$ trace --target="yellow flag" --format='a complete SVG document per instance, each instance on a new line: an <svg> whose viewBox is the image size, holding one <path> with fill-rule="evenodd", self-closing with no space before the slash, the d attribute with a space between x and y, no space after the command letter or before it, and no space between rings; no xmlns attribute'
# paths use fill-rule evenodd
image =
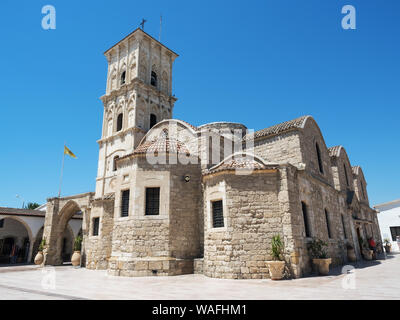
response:
<svg viewBox="0 0 400 320"><path fill-rule="evenodd" d="M64 154L68 155L74 158L77 158L73 152L69 149L68 148L67 146L64 146Z"/></svg>

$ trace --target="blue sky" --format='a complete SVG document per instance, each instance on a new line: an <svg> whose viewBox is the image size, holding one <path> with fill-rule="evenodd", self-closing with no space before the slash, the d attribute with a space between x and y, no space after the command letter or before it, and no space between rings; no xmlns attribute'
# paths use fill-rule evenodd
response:
<svg viewBox="0 0 400 320"><path fill-rule="evenodd" d="M46 198L57 195L64 140L79 159L66 158L62 195L69 195L94 190L97 167L98 147L96 140L100 138L103 106L99 98L105 91L107 65L103 52L137 27L143 17L148 20L145 31L158 38L159 16L163 15L162 42L180 55L174 66L173 91L179 99L175 106L174 116L196 125L214 121L238 121L256 130L306 114L312 114L320 126L328 146L343 144L348 152L352 165L362 165L367 181L371 205L400 198L399 142L400 94L399 85L400 65L399 60L400 2L396 0L379 0L227 1L127 1L2 0L0 6L1 63L0 94L1 111L0 140L0 206L20 207L23 202L15 197L17 193L26 201L45 202ZM357 30L341 29L341 8L348 3L356 7L357 13ZM57 13L57 30L44 31L41 27L42 7L48 4L55 6Z"/></svg>

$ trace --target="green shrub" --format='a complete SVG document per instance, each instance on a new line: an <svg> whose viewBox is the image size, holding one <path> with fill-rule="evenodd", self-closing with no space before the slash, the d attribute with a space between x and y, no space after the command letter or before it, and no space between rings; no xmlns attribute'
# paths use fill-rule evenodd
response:
<svg viewBox="0 0 400 320"><path fill-rule="evenodd" d="M74 243L74 251L81 251L82 241L82 237L79 235L75 238Z"/></svg>
<svg viewBox="0 0 400 320"><path fill-rule="evenodd" d="M41 251L43 251L45 246L46 246L46 242L45 238L43 238L40 243L38 250Z"/></svg>
<svg viewBox="0 0 400 320"><path fill-rule="evenodd" d="M279 261L283 260L283 257L282 256L284 252L284 244L282 240L281 239L280 235L277 235L273 236L271 244L271 255L274 261Z"/></svg>
<svg viewBox="0 0 400 320"><path fill-rule="evenodd" d="M319 239L315 238L313 238L311 242L309 242L307 246L310 254L313 259L326 259L328 256L325 247L329 246L328 245L327 243Z"/></svg>

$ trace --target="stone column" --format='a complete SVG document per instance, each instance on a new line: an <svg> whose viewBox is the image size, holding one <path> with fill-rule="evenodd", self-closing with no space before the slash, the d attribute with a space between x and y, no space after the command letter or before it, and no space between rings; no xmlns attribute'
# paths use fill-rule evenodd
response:
<svg viewBox="0 0 400 320"><path fill-rule="evenodd" d="M33 251L33 246L36 240L36 239L37 238L32 236L32 239L30 239L29 253L28 254L27 262L31 262Z"/></svg>
<svg viewBox="0 0 400 320"><path fill-rule="evenodd" d="M302 264L304 263L302 260L304 254L303 245L301 234L301 229L299 221L299 214L298 209L300 201L299 202L298 192L297 169L290 165L282 165L279 170L280 178L280 183L281 181L278 197L280 206L282 213L282 224L285 246L285 255L293 277L298 278L302 276Z"/></svg>
<svg viewBox="0 0 400 320"><path fill-rule="evenodd" d="M59 234L58 229L58 225L59 219L58 215L59 211L59 198L53 198L49 199L48 198L45 220L43 234L43 238L45 239L47 248L45 258L44 265L55 265L60 263L57 260L58 246L57 242Z"/></svg>

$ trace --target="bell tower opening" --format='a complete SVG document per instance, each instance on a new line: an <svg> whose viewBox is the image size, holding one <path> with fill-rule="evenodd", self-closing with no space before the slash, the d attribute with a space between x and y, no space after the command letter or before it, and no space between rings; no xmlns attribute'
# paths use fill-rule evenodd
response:
<svg viewBox="0 0 400 320"><path fill-rule="evenodd" d="M155 87L157 87L157 75L153 70L151 73L151 85Z"/></svg>
<svg viewBox="0 0 400 320"><path fill-rule="evenodd" d="M157 122L157 116L154 114L150 114L150 130Z"/></svg>

